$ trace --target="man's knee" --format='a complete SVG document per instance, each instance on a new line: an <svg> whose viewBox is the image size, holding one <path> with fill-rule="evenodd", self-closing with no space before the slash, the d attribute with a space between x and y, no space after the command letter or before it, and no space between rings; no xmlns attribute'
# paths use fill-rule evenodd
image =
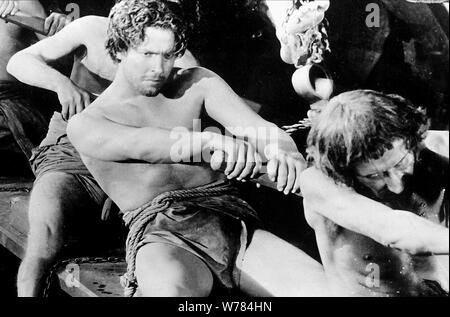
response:
<svg viewBox="0 0 450 317"><path fill-rule="evenodd" d="M59 172L43 174L35 183L31 195L31 205L38 205L42 204L44 205L59 204L73 196L79 196L79 185L75 177L70 174Z"/></svg>
<svg viewBox="0 0 450 317"><path fill-rule="evenodd" d="M35 183L30 198L29 212L30 226L37 225L44 223L54 227L59 226L63 219L75 210L87 204L88 198L84 188L80 185L75 176L66 173L58 172L43 174Z"/></svg>
<svg viewBox="0 0 450 317"><path fill-rule="evenodd" d="M211 273L207 266L197 257L182 249L164 244L150 244L140 249L136 261L136 273L138 280L140 293L145 297L206 297L210 294L213 284L213 278Z"/></svg>
<svg viewBox="0 0 450 317"><path fill-rule="evenodd" d="M69 191L74 185L74 177L68 174L62 173L49 173L44 175L36 181L31 194L29 208L29 230L28 249L47 249L47 253L56 253L60 248L63 243L64 225L65 218L70 207L67 202L71 200Z"/></svg>

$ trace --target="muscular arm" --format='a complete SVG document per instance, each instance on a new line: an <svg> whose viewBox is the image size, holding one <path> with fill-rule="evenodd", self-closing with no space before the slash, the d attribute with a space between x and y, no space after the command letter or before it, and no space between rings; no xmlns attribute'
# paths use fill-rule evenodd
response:
<svg viewBox="0 0 450 317"><path fill-rule="evenodd" d="M13 56L10 60L7 67L8 72L19 80L30 85L57 92L60 86L68 83L71 80L50 66L51 62L55 61L69 54L74 51L83 44L83 35L86 24L83 21L90 18L84 18L73 22L54 36L43 40L29 47Z"/></svg>
<svg viewBox="0 0 450 317"><path fill-rule="evenodd" d="M304 198L305 209L315 212L344 228L366 236L386 246L416 254L428 253L449 254L449 229L438 225L409 212L394 210L384 205L359 194L349 188L337 185L315 168L310 168L301 175L301 187Z"/></svg>
<svg viewBox="0 0 450 317"><path fill-rule="evenodd" d="M44 32L44 20L46 16L45 10L39 1L35 0L24 1L2 0L0 3L0 18L2 18L9 22L20 25L21 27L28 28L31 30L41 30L41 32ZM36 33L37 39L42 39L41 34ZM39 24L42 20L42 26Z"/></svg>
<svg viewBox="0 0 450 317"><path fill-rule="evenodd" d="M203 146L208 142L210 135L207 133L181 131L174 136L169 130L150 127L137 128L127 126L111 121L101 114L87 111L73 117L70 121L67 129L69 138L77 150L82 154L92 158L104 161L122 162L131 160L162 164L169 164L178 163L173 159L176 152L176 159L188 162L195 155L201 153Z"/></svg>
<svg viewBox="0 0 450 317"><path fill-rule="evenodd" d="M45 19L47 17L46 14L45 10L39 0L31 0L27 1L21 0L23 1L17 1L19 11L23 12L25 14Z"/></svg>
<svg viewBox="0 0 450 317"><path fill-rule="evenodd" d="M206 96L204 102L207 113L235 136L245 139L253 146L262 158L268 161L267 168L267 175L272 182L277 182L277 189L287 195L291 193L298 193L300 190L300 174L306 168L306 163L292 138L274 124L267 121L262 118L256 113L235 93L227 83L219 77L212 74L198 84L203 86ZM246 177L237 175L244 168L244 176L252 166L251 162L247 160L247 164L242 163L242 159L237 162L235 172L230 174L231 167L229 165L224 172L231 178L238 177L239 180ZM257 162L257 172L259 169ZM254 172L253 177L257 174Z"/></svg>
<svg viewBox="0 0 450 317"><path fill-rule="evenodd" d="M255 147L258 152L266 155L269 161L267 169L270 180L278 182L278 190L283 191L287 194L298 191L300 187L299 180L300 173L304 167L304 160L292 139L275 125L264 120L251 110L243 100L239 98L223 80L213 74L209 76L203 73L197 87L193 88L199 93L209 115L228 129L236 136L247 139L248 143L214 133L206 132L199 133L173 131L148 127L142 128L134 128L115 123L109 120L103 115L92 109L87 112L73 118L69 124L68 134L78 151L87 156L104 161L118 161L137 160L152 163L179 163L192 162L191 157L197 157L208 150L227 154L225 174L230 178L244 179L248 177L255 177L259 171L261 161L256 154ZM267 154L266 147L273 153ZM97 100L98 104L105 101Z"/></svg>
<svg viewBox="0 0 450 317"><path fill-rule="evenodd" d="M34 31L38 39L41 40L56 33L71 21L66 15L59 13L52 13L48 18L44 8L38 0L26 0L13 1L5 0L0 3L0 12L2 15L12 15L9 20L13 23L17 23L21 26L28 28Z"/></svg>
<svg viewBox="0 0 450 317"><path fill-rule="evenodd" d="M41 18L45 20L47 17L47 15L44 8L40 2L41 1L35 0L29 1L25 1L21 0L23 1L18 1L19 5L19 11L27 15ZM39 33L35 33L38 39L41 40L46 38L47 37Z"/></svg>
<svg viewBox="0 0 450 317"><path fill-rule="evenodd" d="M180 131L176 132L152 127L136 128L122 125L109 120L104 116L92 110L75 117L69 123L69 136L76 147L84 154L100 160L111 161L138 160L154 163L174 163L172 152L181 153L177 157L183 161L188 161L194 155L198 154L211 144L215 143L219 139L212 140L214 133L205 132L201 133L184 132ZM207 93L205 97L205 106L210 116L226 127L233 127L229 129L239 137L247 137L257 143L256 136L248 132L257 131L258 128L273 129L272 139L259 138L259 147L263 153L267 142L279 139L286 144L285 148L292 152L297 151L296 145L290 137L273 124L262 119L253 111L219 78L209 81L205 86L206 91L214 90L214 94ZM262 133L264 138L270 133ZM234 127L245 127L245 129L238 129ZM195 149L194 145L198 145Z"/></svg>
<svg viewBox="0 0 450 317"><path fill-rule="evenodd" d="M263 119L245 103L243 99L239 97L225 81L219 77L212 74L206 78L201 81L205 91L205 107L209 116L224 126L230 132L235 136L248 139L262 155L266 150L266 146L278 143L279 148L287 152L298 152L296 145L292 138L274 124Z"/></svg>

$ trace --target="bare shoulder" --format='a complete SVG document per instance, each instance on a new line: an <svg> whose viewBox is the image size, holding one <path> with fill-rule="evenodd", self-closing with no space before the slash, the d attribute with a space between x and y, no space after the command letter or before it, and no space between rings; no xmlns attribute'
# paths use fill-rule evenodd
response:
<svg viewBox="0 0 450 317"><path fill-rule="evenodd" d="M69 26L73 29L83 33L85 35L89 37L89 35L93 33L97 33L98 31L105 32L106 32L108 25L109 18L99 16L95 16L91 15L93 16L88 16L82 17L70 23Z"/></svg>
<svg viewBox="0 0 450 317"><path fill-rule="evenodd" d="M218 76L211 71L205 68L194 66L196 67L184 68L174 68L171 84L168 86L177 91L188 91L191 93L198 93L202 95L207 91L205 84L209 81L214 78L218 78Z"/></svg>
<svg viewBox="0 0 450 317"><path fill-rule="evenodd" d="M315 207L320 201L324 197L321 197L322 190L320 188L320 178L325 178L321 171L314 167L312 167L302 172L300 180L301 180L301 190L304 197L303 204L304 206L305 218L308 223L315 231L317 227L325 218L320 215L317 211Z"/></svg>
<svg viewBox="0 0 450 317"><path fill-rule="evenodd" d="M199 82L203 80L206 80L214 78L220 78L219 76L212 71L206 68L198 66L193 66L195 67L183 68L177 68L175 78L194 82Z"/></svg>
<svg viewBox="0 0 450 317"><path fill-rule="evenodd" d="M355 194L354 190L344 185L338 184L332 179L326 175L319 169L315 167L312 167L302 172L300 180L301 190L304 197L306 199L317 204L321 204L332 201L339 200L344 197L351 197Z"/></svg>
<svg viewBox="0 0 450 317"><path fill-rule="evenodd" d="M100 16L90 15L89 16L85 16L80 18L73 21L72 24L76 24L82 27L90 27L95 26L97 27L102 26L107 27L109 20L108 18Z"/></svg>
<svg viewBox="0 0 450 317"><path fill-rule="evenodd" d="M87 42L91 40L98 40L98 34L105 34L108 26L108 19L104 17L96 16L86 16L75 20L68 25L60 32L62 36L66 37L68 36L78 38L83 42Z"/></svg>
<svg viewBox="0 0 450 317"><path fill-rule="evenodd" d="M304 194L308 194L320 188L320 186L324 183L329 183L330 181L326 175L324 175L322 171L315 167L311 167L302 172L301 177L301 185L302 191Z"/></svg>
<svg viewBox="0 0 450 317"><path fill-rule="evenodd" d="M81 113L83 116L93 118L99 118L103 117L103 118L107 116L108 112L114 105L113 101L105 96L100 96L88 107Z"/></svg>
<svg viewBox="0 0 450 317"><path fill-rule="evenodd" d="M219 75L212 71L203 67L198 66L179 70L177 75L184 83L189 83L191 87L195 87L196 91L200 92L203 95L207 95L211 93L222 91L229 89L228 85Z"/></svg>

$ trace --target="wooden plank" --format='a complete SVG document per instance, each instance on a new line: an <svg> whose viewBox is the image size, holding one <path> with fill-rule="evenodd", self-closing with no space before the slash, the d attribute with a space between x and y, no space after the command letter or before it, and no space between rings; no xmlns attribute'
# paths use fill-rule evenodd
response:
<svg viewBox="0 0 450 317"><path fill-rule="evenodd" d="M45 31L45 21L44 19L39 17L31 16L22 12L18 12L13 16L10 15L5 17L0 17L0 18L5 20L6 21L17 25L24 28L28 29L32 31L43 35L48 35Z"/></svg>
<svg viewBox="0 0 450 317"><path fill-rule="evenodd" d="M23 258L25 251L29 226L28 221L28 208L30 192L32 187L32 181L28 179L12 178L0 178L0 244L19 258ZM58 275L61 289L71 296L76 297L122 297L123 292L120 282L120 276L124 274L126 270L126 262L114 263L107 263L90 263L80 264L80 282L78 287L71 287L70 283L66 283L69 274L64 267ZM91 251L102 256L124 256L124 246L117 249L113 246L105 246L105 250ZM66 255L77 254L88 249L84 248L73 250L70 245Z"/></svg>
<svg viewBox="0 0 450 317"><path fill-rule="evenodd" d="M22 259L25 251L28 229L27 204L28 206L29 193L19 192L0 192L0 244L2 245L18 257Z"/></svg>
<svg viewBox="0 0 450 317"><path fill-rule="evenodd" d="M30 192L32 188L33 184L33 180L29 178L17 177L18 178L5 177L1 177L0 175L0 192Z"/></svg>
<svg viewBox="0 0 450 317"><path fill-rule="evenodd" d="M120 278L126 271L126 262L120 262L118 263L88 263L77 265L71 264L66 268L61 268L58 276L61 289L72 297L123 297L123 289L120 283ZM69 275L68 268L72 268L77 267L78 269L72 275ZM77 279L73 280L72 277L76 277L78 274L79 280Z"/></svg>

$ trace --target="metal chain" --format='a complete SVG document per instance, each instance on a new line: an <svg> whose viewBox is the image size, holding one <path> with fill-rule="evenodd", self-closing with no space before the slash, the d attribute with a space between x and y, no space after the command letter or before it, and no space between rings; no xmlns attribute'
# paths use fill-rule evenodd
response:
<svg viewBox="0 0 450 317"><path fill-rule="evenodd" d="M60 261L53 266L49 271L46 278L45 282L45 286L42 292L42 298L48 298L50 293L51 288L53 284L54 279L57 278L58 270L62 267L66 267L70 264L82 265L83 264L89 264L112 263L120 263L125 262L125 259L120 257L84 257L80 258L76 258L68 259Z"/></svg>

